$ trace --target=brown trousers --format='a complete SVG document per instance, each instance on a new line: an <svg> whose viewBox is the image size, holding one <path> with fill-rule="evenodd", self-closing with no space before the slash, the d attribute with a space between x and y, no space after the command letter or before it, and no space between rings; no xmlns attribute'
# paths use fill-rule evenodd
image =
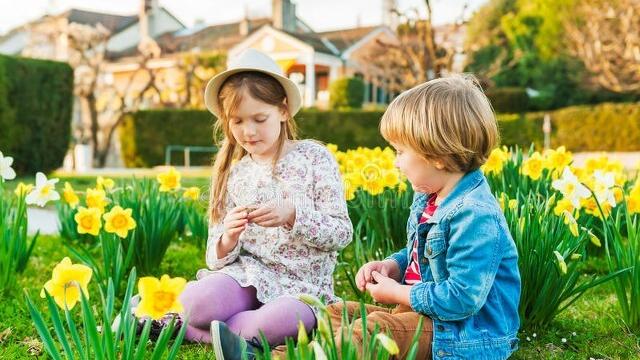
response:
<svg viewBox="0 0 640 360"><path fill-rule="evenodd" d="M409 306L399 305L393 309L386 308L373 305L365 305L367 332L367 337L375 330L376 324L382 333L389 333L398 346L399 354L393 358L404 359L408 356L420 318L423 318L421 331L418 342L418 350L416 359L432 359L433 322L430 318L414 312ZM346 304L338 303L328 306L328 310L337 345L340 349L341 332L347 330L341 328L343 310L346 306L346 311L350 320L356 318L353 327L352 340L361 352L363 331L361 318L360 302L346 302ZM271 353L276 357L285 358L285 347L279 346Z"/></svg>

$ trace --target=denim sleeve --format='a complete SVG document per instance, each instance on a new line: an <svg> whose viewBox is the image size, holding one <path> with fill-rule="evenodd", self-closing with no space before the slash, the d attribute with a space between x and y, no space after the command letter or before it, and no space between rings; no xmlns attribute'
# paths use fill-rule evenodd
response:
<svg viewBox="0 0 640 360"><path fill-rule="evenodd" d="M411 306L415 311L443 321L450 321L461 320L477 313L485 303L489 292L493 284L501 258L500 251L501 238L499 222L496 212L485 204L475 203L473 204L464 204L450 220L449 243L446 255L446 265L449 275L447 279L439 283L431 281L417 284L412 287L410 293L410 300Z"/></svg>
<svg viewBox="0 0 640 360"><path fill-rule="evenodd" d="M390 259L396 261L396 262L399 266L401 275L405 275L404 274L408 265L408 257L406 248L404 248L399 251L387 257L385 260Z"/></svg>

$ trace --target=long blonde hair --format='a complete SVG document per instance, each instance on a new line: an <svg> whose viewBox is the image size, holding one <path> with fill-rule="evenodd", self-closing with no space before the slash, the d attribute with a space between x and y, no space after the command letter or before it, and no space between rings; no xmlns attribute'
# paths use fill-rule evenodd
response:
<svg viewBox="0 0 640 360"><path fill-rule="evenodd" d="M231 75L223 84L218 95L218 98L222 108L222 117L217 119L214 129L214 141L220 146L213 165L213 170L210 193L209 210L210 221L213 223L220 222L225 215L225 205L227 201L227 184L231 168L233 164L248 153L237 143L230 130L229 119L241 103L243 94L247 92L254 98L265 103L276 106L285 114L287 120L282 123L275 156L273 160L274 166L281 154L286 140L294 140L297 136L297 128L294 120L288 113L286 101L286 93L282 85L274 78L266 74L255 71L248 71ZM216 142L216 134L222 135L222 139Z"/></svg>

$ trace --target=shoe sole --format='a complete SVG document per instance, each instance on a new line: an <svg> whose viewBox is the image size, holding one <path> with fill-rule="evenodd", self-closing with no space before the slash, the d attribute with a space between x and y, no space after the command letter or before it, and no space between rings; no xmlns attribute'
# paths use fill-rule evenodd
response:
<svg viewBox="0 0 640 360"><path fill-rule="evenodd" d="M220 340L219 322L215 322L217 323L211 325L210 328L210 333L212 340L212 344L214 351L216 360L224 360L224 357Z"/></svg>

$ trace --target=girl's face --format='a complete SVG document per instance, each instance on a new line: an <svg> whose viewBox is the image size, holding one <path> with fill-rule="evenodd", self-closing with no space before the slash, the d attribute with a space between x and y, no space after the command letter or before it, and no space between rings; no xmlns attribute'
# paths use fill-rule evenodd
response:
<svg viewBox="0 0 640 360"><path fill-rule="evenodd" d="M252 97L248 91L244 90L242 99L235 112L230 117L229 121L230 129L234 138L254 159L265 162L272 160L277 150L277 143L280 135L282 123L286 121L285 113L279 107L268 104Z"/></svg>
<svg viewBox="0 0 640 360"><path fill-rule="evenodd" d="M424 193L438 193L445 185L449 177L447 172L434 162L425 159L409 147L393 143L391 143L396 150L396 156L395 165L407 178L412 185L414 190Z"/></svg>

